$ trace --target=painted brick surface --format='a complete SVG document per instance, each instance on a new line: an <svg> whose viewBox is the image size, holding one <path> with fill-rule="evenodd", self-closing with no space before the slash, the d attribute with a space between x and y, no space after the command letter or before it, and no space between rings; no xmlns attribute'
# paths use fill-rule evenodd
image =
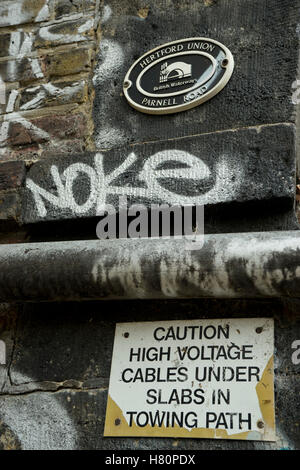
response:
<svg viewBox="0 0 300 470"><path fill-rule="evenodd" d="M49 0L5 0L1 2L0 9L0 26L11 26L26 23L46 21L50 18Z"/></svg>
<svg viewBox="0 0 300 470"><path fill-rule="evenodd" d="M20 199L17 192L14 190L5 190L5 192L2 192L0 198L0 220L7 221L13 220L17 221L20 216L19 210L20 206Z"/></svg>
<svg viewBox="0 0 300 470"><path fill-rule="evenodd" d="M1 2L0 46L0 113L2 117L0 121L0 160L20 159L30 161L40 158L45 150L46 155L57 152L57 148L62 148L62 153L79 152L87 148L92 150L94 146L91 138L93 131L92 111L93 93L92 80L93 62L98 45L99 23L102 1L71 1L41 0L35 2L27 0ZM58 115L62 115L65 111L69 112L69 124L65 123L65 135L62 130L56 137L52 134L45 133L43 126L45 121L44 116L46 108L50 108L46 114L51 115L54 128ZM73 144L72 139L73 135L70 129L75 128L78 114L65 110L64 106L71 103L76 104L79 112L89 124L84 136L80 131ZM26 114L27 110L36 111L36 114ZM36 146L33 153L32 145L33 141ZM70 121L74 115L74 125Z"/></svg>
<svg viewBox="0 0 300 470"><path fill-rule="evenodd" d="M63 44L93 40L94 36L94 20L92 17L88 18L84 17L76 20L72 20L66 21L62 23L54 24L49 26L45 26L39 29L36 40L34 45L37 47L44 47L55 46Z"/></svg>
<svg viewBox="0 0 300 470"><path fill-rule="evenodd" d="M70 80L62 79L61 81L57 81L52 84L45 84L27 87L21 90L19 96L20 97L17 109L24 111L52 106L54 107L72 103L80 104L88 100L88 85L86 81L82 79L76 80Z"/></svg>
<svg viewBox="0 0 300 470"><path fill-rule="evenodd" d="M60 139L75 137L84 137L86 126L86 116L82 113L69 113L61 115L59 114L53 115L54 114L39 117L35 117L30 120L31 125L29 126L24 125L24 120L20 119L19 122L15 122L11 123L9 133L8 140L18 145L22 145L43 142L49 140L54 137Z"/></svg>
<svg viewBox="0 0 300 470"><path fill-rule="evenodd" d="M60 19L70 15L76 14L88 11L95 11L96 6L97 4L97 0L55 0L54 5L54 13L55 19Z"/></svg>

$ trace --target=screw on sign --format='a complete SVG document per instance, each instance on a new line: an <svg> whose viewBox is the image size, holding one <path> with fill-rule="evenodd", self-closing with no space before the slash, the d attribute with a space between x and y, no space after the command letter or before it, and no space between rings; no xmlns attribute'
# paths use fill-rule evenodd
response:
<svg viewBox="0 0 300 470"><path fill-rule="evenodd" d="M222 90L230 79L234 69L234 61L231 53L227 47L215 40L206 38L189 38L165 44L154 49L141 56L132 66L126 75L123 85L124 94L129 104L137 110L147 114L169 114L188 110L210 99Z"/></svg>
<svg viewBox="0 0 300 470"><path fill-rule="evenodd" d="M140 436L237 439L275 441L274 384L273 362L274 344L274 323L272 318L240 319L178 320L171 322L149 322L117 324L115 337L104 436Z"/></svg>

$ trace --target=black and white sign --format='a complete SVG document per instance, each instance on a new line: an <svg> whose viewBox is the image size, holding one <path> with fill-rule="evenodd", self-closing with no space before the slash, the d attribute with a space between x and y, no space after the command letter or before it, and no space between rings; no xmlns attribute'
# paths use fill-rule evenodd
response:
<svg viewBox="0 0 300 470"><path fill-rule="evenodd" d="M197 320L165 322L121 323L117 325L116 330L109 389L105 430L105 436L144 436L239 439L273 441L275 437L273 374L273 320L268 318L255 319Z"/></svg>
<svg viewBox="0 0 300 470"><path fill-rule="evenodd" d="M125 96L131 106L142 112L150 114L168 114L183 111L194 107L210 99L222 90L228 82L233 72L234 62L231 52L223 45L215 40L204 38L191 38L165 44L146 53L135 62L126 75L123 86Z"/></svg>

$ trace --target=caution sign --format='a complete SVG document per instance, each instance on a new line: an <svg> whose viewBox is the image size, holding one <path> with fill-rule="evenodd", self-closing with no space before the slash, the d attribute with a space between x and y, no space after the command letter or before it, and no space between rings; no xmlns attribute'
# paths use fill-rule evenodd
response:
<svg viewBox="0 0 300 470"><path fill-rule="evenodd" d="M273 319L267 318L253 319L223 319L162 322L119 323L116 327L104 436L135 436L239 439L273 441L275 437L273 354L274 344L274 330Z"/></svg>

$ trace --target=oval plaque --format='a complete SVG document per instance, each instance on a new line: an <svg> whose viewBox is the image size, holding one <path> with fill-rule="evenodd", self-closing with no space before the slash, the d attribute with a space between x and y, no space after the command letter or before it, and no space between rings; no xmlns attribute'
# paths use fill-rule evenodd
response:
<svg viewBox="0 0 300 470"><path fill-rule="evenodd" d="M151 50L139 58L128 71L124 80L123 88L125 96L131 106L144 113L151 114L169 114L190 109L210 99L222 90L228 82L233 72L234 66L233 56L227 47L214 40L206 38L189 38L168 43Z"/></svg>

